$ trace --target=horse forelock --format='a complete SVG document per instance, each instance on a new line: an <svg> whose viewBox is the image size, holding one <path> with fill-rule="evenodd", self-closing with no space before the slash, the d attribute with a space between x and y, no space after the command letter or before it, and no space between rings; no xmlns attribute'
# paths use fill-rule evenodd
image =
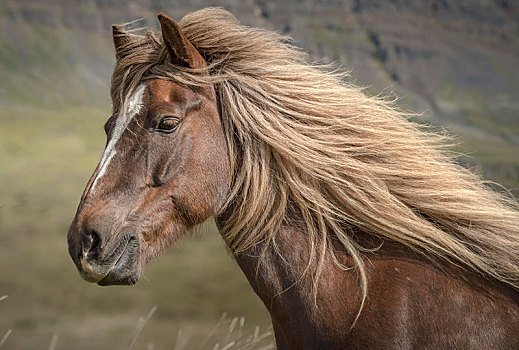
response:
<svg viewBox="0 0 519 350"><path fill-rule="evenodd" d="M127 95L146 79L161 78L192 86L214 84L220 102L222 123L226 134L234 176L226 207L232 209L222 233L230 248L238 255L260 242L271 243L282 225L301 220L312 247L324 247L314 256L320 266L326 254L334 254L331 239L336 237L355 261L365 296L367 283L361 247L349 233L353 230L391 239L430 255L455 262L519 288L519 216L516 202L488 189L478 177L459 166L444 149L446 137L423 129L387 100L368 96L359 88L344 82L345 75L330 72L325 68L306 63L304 54L287 42L288 38L266 30L242 26L225 10L211 8L188 14L179 22L184 34L207 60L209 75L174 66L165 60L165 50L158 34L134 35L127 45L126 56L119 58L112 80L112 95L115 110L119 109Z"/></svg>

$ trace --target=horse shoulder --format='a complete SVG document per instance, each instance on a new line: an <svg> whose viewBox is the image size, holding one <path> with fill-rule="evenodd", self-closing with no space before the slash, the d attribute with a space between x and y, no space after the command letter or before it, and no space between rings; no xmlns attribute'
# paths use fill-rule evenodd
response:
<svg viewBox="0 0 519 350"><path fill-rule="evenodd" d="M357 323L348 337L349 348L469 348L473 349L504 348L519 348L519 294L501 283L478 276L465 270L415 256L411 253L403 256L380 253L369 260L369 290L366 305Z"/></svg>
<svg viewBox="0 0 519 350"><path fill-rule="evenodd" d="M314 290L316 261L311 265L309 273L301 277L308 261L307 246L296 230L285 230L277 241L277 251L268 248L259 260L261 248L238 257L237 261L254 289L271 314L278 349L387 349L442 348L446 349L467 348L493 348L502 349L519 348L519 294L498 282L480 277L446 263L434 262L395 244L386 244L374 253L366 255L368 282L367 300L356 322L362 298L358 275L355 269L341 269L327 253ZM337 252L336 257L346 266L355 266L346 253Z"/></svg>

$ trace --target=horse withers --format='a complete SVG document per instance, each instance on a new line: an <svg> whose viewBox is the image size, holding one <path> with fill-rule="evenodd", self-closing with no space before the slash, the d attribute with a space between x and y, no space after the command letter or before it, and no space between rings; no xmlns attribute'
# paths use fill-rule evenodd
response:
<svg viewBox="0 0 519 350"><path fill-rule="evenodd" d="M186 15L179 24L160 14L161 33L131 34L114 25L113 33L117 62L112 78L113 114L106 123L107 144L101 160L86 187L68 235L69 252L84 280L104 285L137 283L147 262L182 237L189 230L213 215L221 234L243 272L270 313L279 349L328 349L474 348L519 349L519 216L516 202L492 191L442 151L443 137L423 130L387 101L365 95L359 88L343 83L342 76L306 63L305 55L276 33L240 25L232 15L221 9L206 9Z"/></svg>

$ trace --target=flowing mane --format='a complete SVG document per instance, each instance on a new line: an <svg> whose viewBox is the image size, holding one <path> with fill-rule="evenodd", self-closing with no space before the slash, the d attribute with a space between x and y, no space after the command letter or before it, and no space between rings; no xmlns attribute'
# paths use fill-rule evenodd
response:
<svg viewBox="0 0 519 350"><path fill-rule="evenodd" d="M445 138L414 123L390 102L366 95L361 89L344 82L344 75L329 72L327 68L308 64L304 54L289 43L289 38L270 31L240 25L231 14L222 9L212 8L188 14L179 23L183 32L209 63L205 72L174 66L166 59L167 53L159 33L149 32L145 35L131 34L131 38L120 51L112 80L112 97L115 111L121 109L126 99L141 81L157 78L167 79L195 88L200 85L214 84L218 97L222 121L229 149L233 180L225 207L221 211L229 215L222 233L230 249L237 255L260 242L276 247L276 235L282 225L298 223L306 233L312 250L310 260L320 266L327 253L333 255L338 241L354 260L364 297L368 288L363 253L366 249L354 237L359 231L398 242L425 255L446 260L499 280L519 290L519 215L516 202L491 190L477 177L457 164L444 147Z"/></svg>

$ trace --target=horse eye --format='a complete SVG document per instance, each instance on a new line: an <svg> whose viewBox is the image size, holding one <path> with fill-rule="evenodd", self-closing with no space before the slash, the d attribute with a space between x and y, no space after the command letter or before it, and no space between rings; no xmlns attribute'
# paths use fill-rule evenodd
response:
<svg viewBox="0 0 519 350"><path fill-rule="evenodd" d="M156 131L160 132L169 133L173 132L179 126L180 122L181 121L177 118L169 117L161 120L156 128Z"/></svg>

